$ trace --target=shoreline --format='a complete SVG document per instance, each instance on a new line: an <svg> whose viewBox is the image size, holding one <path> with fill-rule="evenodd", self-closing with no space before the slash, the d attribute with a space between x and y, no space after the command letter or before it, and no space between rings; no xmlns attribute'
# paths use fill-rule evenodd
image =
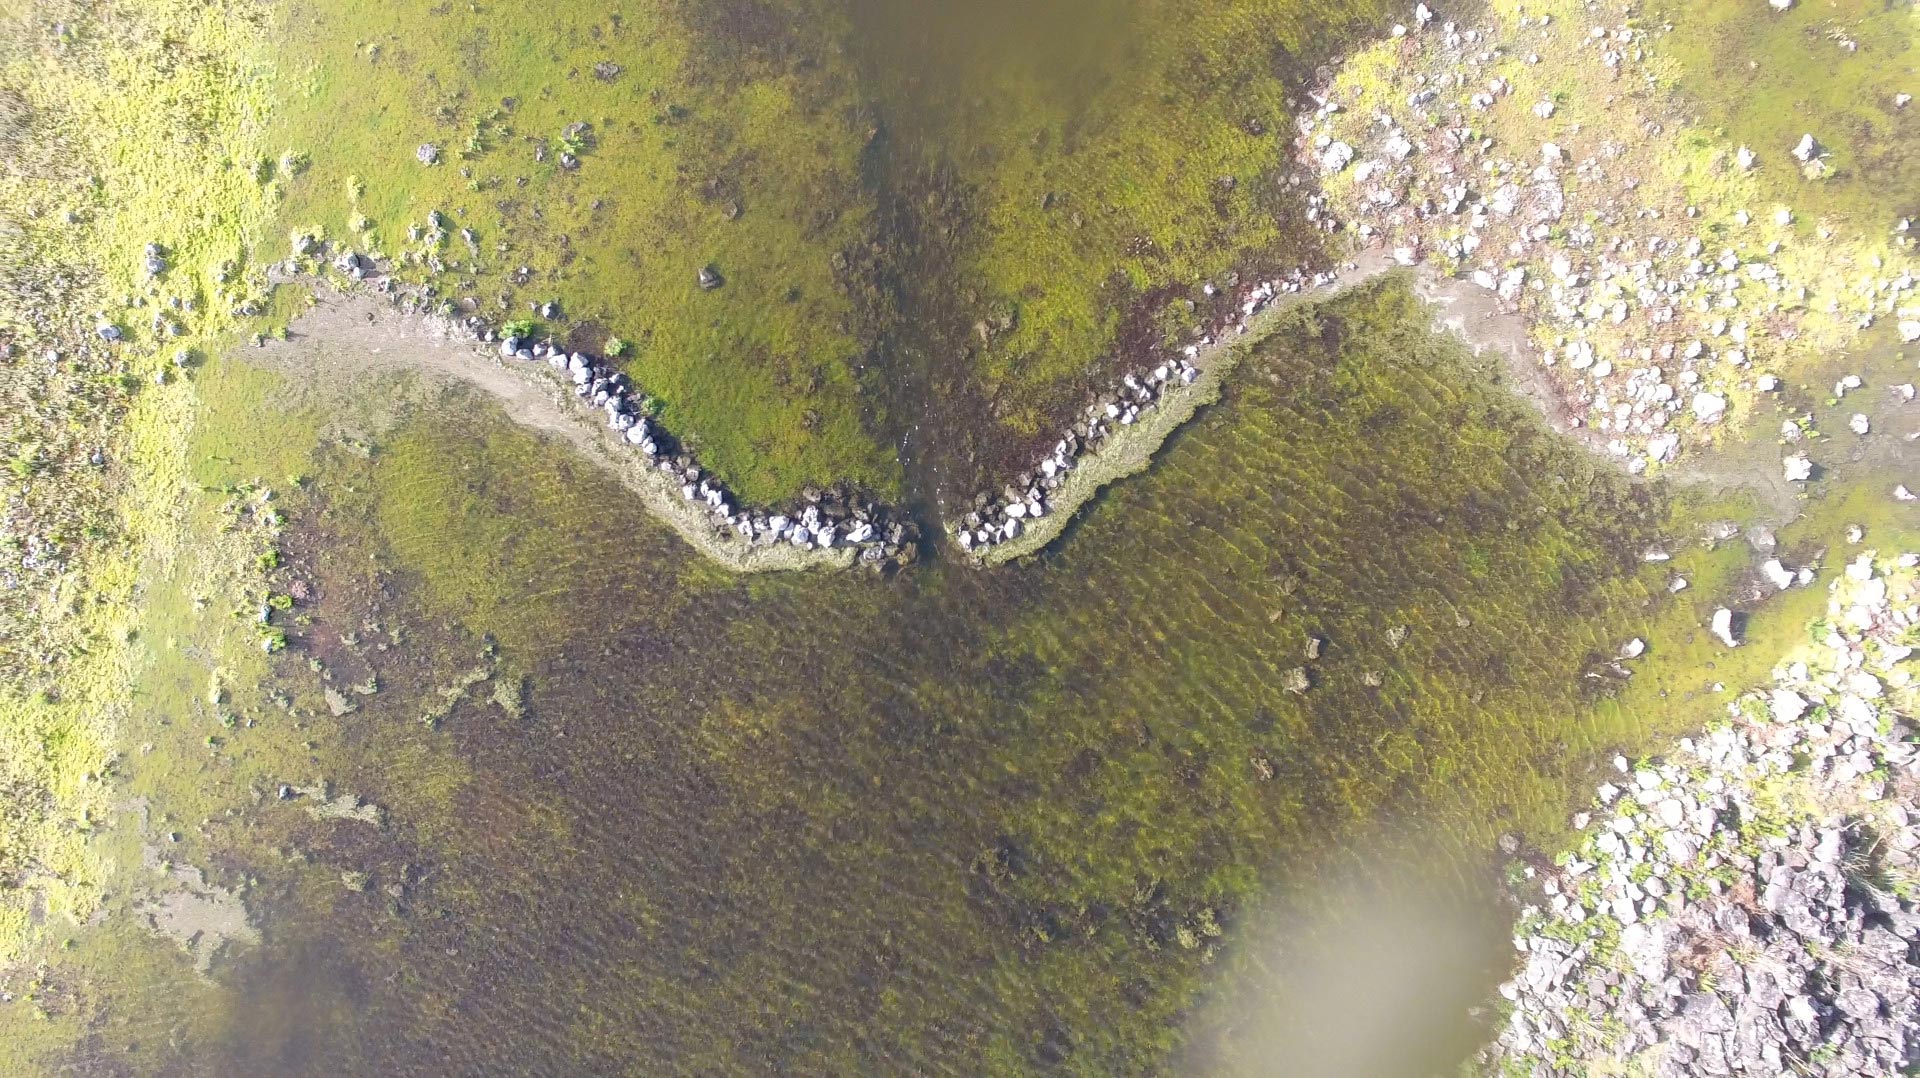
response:
<svg viewBox="0 0 1920 1078"><path fill-rule="evenodd" d="M1302 291L1279 296L1246 320L1245 329L1202 350L1196 359L1200 377L1123 430L1116 430L1078 463L1051 496L1048 514L1030 521L1018 537L974 553L969 560L979 568L992 568L1042 552L1064 533L1078 513L1108 484L1140 473L1150 466L1166 440L1204 407L1220 400L1222 384L1238 366L1244 352L1264 342L1278 327L1279 321L1299 308L1330 301L1396 272L1410 276L1416 297L1430 311L1432 331L1449 334L1477 356L1491 351L1499 360L1510 390L1528 402L1556 434L1575 440L1599 458L1624 468L1624 462L1608 454L1598 433L1574 421L1573 414L1529 352L1527 329L1521 314L1500 310L1470 281L1446 276L1429 264L1402 265L1381 249L1367 248L1343 261L1331 280Z"/></svg>
<svg viewBox="0 0 1920 1078"><path fill-rule="evenodd" d="M426 372L465 383L497 401L513 421L536 432L557 436L637 494L648 513L724 569L740 573L851 569L860 563L858 547L803 547L742 537L715 524L704 502L684 498L678 476L633 453L619 432L589 420L547 364L510 363L469 327L447 317L403 309L370 292L323 287L313 281L314 306L291 321L289 340L265 340L249 351L275 369L322 373L373 367ZM1512 391L1529 402L1554 432L1580 442L1598 457L1614 462L1597 433L1577 422L1543 370L1531 361L1523 315L1500 309L1469 281L1445 276L1428 263L1403 265L1379 249L1361 249L1322 283L1275 296L1256 312L1221 329L1231 335L1194 352L1195 381L1165 394L1130 425L1116 428L1083 455L1049 494L1046 515L1029 518L1019 536L966 552L961 562L975 569L990 569L1038 554L1053 544L1106 485L1146 471L1169 437L1219 397L1245 352L1264 343L1298 308L1333 300L1391 273L1406 273L1436 332L1447 332L1476 355L1494 352ZM352 357L328 355L335 348L351 350Z"/></svg>
<svg viewBox="0 0 1920 1078"><path fill-rule="evenodd" d="M368 295L315 289L316 306L292 320L290 341L271 340L241 355L277 369L319 373L367 367L427 372L463 382L497 400L513 421L536 432L557 436L614 476L638 496L646 510L701 553L731 571L741 573L853 568L858 552L851 546L802 549L791 545L753 542L719 530L710 520L705 503L683 498L678 481L626 447L618 431L591 423L543 362L532 375L517 371L493 349L472 340L458 325L438 316L398 311ZM359 361L326 355L334 348L353 349Z"/></svg>

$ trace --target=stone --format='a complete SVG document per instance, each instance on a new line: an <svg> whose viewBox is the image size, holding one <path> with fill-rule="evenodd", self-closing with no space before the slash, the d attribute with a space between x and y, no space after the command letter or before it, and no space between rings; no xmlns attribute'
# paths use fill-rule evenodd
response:
<svg viewBox="0 0 1920 1078"><path fill-rule="evenodd" d="M1804 452L1787 457L1783 462L1784 477L1788 481L1794 482L1810 480L1814 466L1809 458Z"/></svg>
<svg viewBox="0 0 1920 1078"><path fill-rule="evenodd" d="M423 143L416 148L416 158L421 164L431 166L438 162L441 151L437 145L429 143Z"/></svg>
<svg viewBox="0 0 1920 1078"><path fill-rule="evenodd" d="M1788 589L1794 584L1795 574L1785 568L1780 559L1774 558L1763 563L1761 570L1766 579L1778 590L1783 591Z"/></svg>
<svg viewBox="0 0 1920 1078"><path fill-rule="evenodd" d="M1920 342L1920 320L1909 320L1900 320L1897 327L1902 343L1911 343Z"/></svg>
<svg viewBox="0 0 1920 1078"><path fill-rule="evenodd" d="M1807 701L1796 692L1786 688L1775 688L1769 694L1768 701L1769 711L1775 721L1784 724L1795 722L1804 714L1808 706Z"/></svg>
<svg viewBox="0 0 1920 1078"><path fill-rule="evenodd" d="M1743 145L1736 150L1735 159L1739 168L1743 170L1750 170L1755 166L1757 159L1753 151L1749 148Z"/></svg>
<svg viewBox="0 0 1920 1078"><path fill-rule="evenodd" d="M1870 420L1865 414L1855 413L1850 417L1848 424L1850 430L1857 435L1864 436L1870 432Z"/></svg>
<svg viewBox="0 0 1920 1078"><path fill-rule="evenodd" d="M1738 648L1739 644L1734 634L1734 614L1729 608L1721 607L1714 612L1710 624L1710 632L1728 648Z"/></svg>
<svg viewBox="0 0 1920 1078"><path fill-rule="evenodd" d="M1804 164L1813 161L1819 154L1819 145L1815 138L1809 133L1805 133L1791 151L1793 157Z"/></svg>
<svg viewBox="0 0 1920 1078"><path fill-rule="evenodd" d="M703 290L710 291L720 288L724 283L724 279L716 267L709 263L698 271L697 279L699 287Z"/></svg>
<svg viewBox="0 0 1920 1078"><path fill-rule="evenodd" d="M1694 415L1703 423L1715 423L1724 416L1727 408L1727 401L1722 395L1706 392L1700 392L1694 396L1691 406Z"/></svg>
<svg viewBox="0 0 1920 1078"><path fill-rule="evenodd" d="M1343 141L1333 141L1321 152L1320 163L1324 171L1331 173L1340 172L1354 159L1354 149Z"/></svg>

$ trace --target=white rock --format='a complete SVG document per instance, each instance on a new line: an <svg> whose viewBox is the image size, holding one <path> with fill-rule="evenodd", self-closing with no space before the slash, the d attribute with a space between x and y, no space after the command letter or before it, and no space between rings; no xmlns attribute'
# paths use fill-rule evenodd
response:
<svg viewBox="0 0 1920 1078"><path fill-rule="evenodd" d="M1727 406L1726 399L1719 395L1702 391L1694 396L1691 407L1695 416L1703 423L1712 423L1718 421L1725 413Z"/></svg>
<svg viewBox="0 0 1920 1078"><path fill-rule="evenodd" d="M1777 377L1768 373L1767 375L1761 375L1756 381L1756 388L1762 392L1772 392L1777 390L1779 385L1779 381Z"/></svg>
<svg viewBox="0 0 1920 1078"><path fill-rule="evenodd" d="M1913 343L1920 340L1920 320L1901 320L1898 324L1898 331L1903 343Z"/></svg>
<svg viewBox="0 0 1920 1078"><path fill-rule="evenodd" d="M1857 435L1867 435L1870 430L1870 420L1865 414L1855 413L1849 419L1849 428Z"/></svg>
<svg viewBox="0 0 1920 1078"><path fill-rule="evenodd" d="M1794 0L1769 0L1769 6L1776 11L1784 11L1788 10L1793 6Z"/></svg>
<svg viewBox="0 0 1920 1078"><path fill-rule="evenodd" d="M1620 657L1624 659L1634 659L1645 653L1646 645L1642 638L1635 637L1623 644L1619 650Z"/></svg>
<svg viewBox="0 0 1920 1078"><path fill-rule="evenodd" d="M1751 149L1743 145L1736 150L1735 158L1738 167L1745 171L1753 168L1756 162L1756 156Z"/></svg>
<svg viewBox="0 0 1920 1078"><path fill-rule="evenodd" d="M1554 104L1550 101L1543 100L1535 105L1533 110L1535 115L1543 120L1549 118L1554 114L1555 108Z"/></svg>
<svg viewBox="0 0 1920 1078"><path fill-rule="evenodd" d="M1794 584L1794 574L1785 568L1778 558L1767 560L1762 566L1762 573L1771 584L1778 590L1785 591Z"/></svg>
<svg viewBox="0 0 1920 1078"><path fill-rule="evenodd" d="M1805 452L1788 457L1783 461L1784 473L1786 481L1805 481L1811 479L1812 469L1812 462Z"/></svg>
<svg viewBox="0 0 1920 1078"><path fill-rule="evenodd" d="M1801 139L1794 147L1791 152L1794 158L1804 163L1812 161L1818 153L1818 143L1810 133L1804 133Z"/></svg>
<svg viewBox="0 0 1920 1078"><path fill-rule="evenodd" d="M1769 709L1774 721L1784 724L1796 721L1806 710L1808 705L1805 699L1791 689L1775 688L1769 695Z"/></svg>
<svg viewBox="0 0 1920 1078"><path fill-rule="evenodd" d="M1323 169L1328 172L1337 172L1345 168L1354 158L1354 149L1343 141L1335 141L1328 145L1321 155L1320 160Z"/></svg>
<svg viewBox="0 0 1920 1078"><path fill-rule="evenodd" d="M1711 633L1726 646L1732 648L1739 646L1738 642L1733 634L1733 613L1730 609L1723 607L1716 610L1712 617L1710 627Z"/></svg>
<svg viewBox="0 0 1920 1078"><path fill-rule="evenodd" d="M1916 495L1902 484L1895 487L1893 493L1896 500L1904 502L1910 502L1916 500Z"/></svg>

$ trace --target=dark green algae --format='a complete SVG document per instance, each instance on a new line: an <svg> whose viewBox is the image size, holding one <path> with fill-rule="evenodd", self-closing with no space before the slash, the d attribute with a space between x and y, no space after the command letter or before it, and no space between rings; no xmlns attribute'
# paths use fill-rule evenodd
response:
<svg viewBox="0 0 1920 1078"><path fill-rule="evenodd" d="M1635 486L1560 441L1445 337L1396 279L1297 315L1144 475L1109 489L1048 556L987 574L937 562L893 580L854 574L726 578L626 504L618 484L513 427L458 389L431 394L368 451L323 448L290 508L286 575L313 583L275 687L306 707L299 722L268 721L233 740L299 743L309 768L386 807L386 828L317 821L270 801L218 816L188 839L225 880L246 879L267 940L223 964L196 1006L163 1022L177 1049L144 1035L160 1003L138 987L103 993L94 1061L153 1071L648 1073L1134 1073L1234 1061L1230 1023L1215 1009L1265 957L1246 946L1277 911L1317 911L1329 874L1433 874L1432 902L1476 910L1476 959L1410 1072L1450 1064L1474 1042L1464 1004L1487 992L1505 955L1489 843L1499 831L1550 832L1599 751L1685 720L1706 664L1702 611L1673 598L1638 555L1676 511L1657 487ZM1635 633L1668 657L1627 685L1583 677ZM345 685L374 673L381 689L340 720L318 707L313 657ZM1676 559L1709 594L1745 554L1688 548ZM492 679L439 709L444 687L479 663ZM1305 693L1286 688L1293 667L1310 671Z"/></svg>

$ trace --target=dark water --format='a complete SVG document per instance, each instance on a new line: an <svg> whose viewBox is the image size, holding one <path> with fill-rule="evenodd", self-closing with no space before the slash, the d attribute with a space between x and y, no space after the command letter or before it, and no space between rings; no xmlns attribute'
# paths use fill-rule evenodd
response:
<svg viewBox="0 0 1920 1078"><path fill-rule="evenodd" d="M334 780L389 807L393 823L378 839L318 823L285 839L314 871L294 874L257 855L269 942L235 968L227 1035L202 1055L226 1073L1153 1073L1179 1069L1394 1074L1446 1068L1475 1043L1466 1007L1485 993L1505 956L1489 851L1492 835L1556 816L1572 769L1596 743L1631 733L1590 707L1581 676L1661 590L1635 574L1657 505L1564 447L1436 337L1405 290L1393 285L1341 300L1249 360L1221 403L1175 438L1151 473L1113 488L1038 565L984 574L944 565L902 577L723 578L629 509L612 483L501 423L448 423L431 414L395 433L370 460L335 459L303 507L292 572L328 580L297 648L337 656L342 633L395 645L339 667L344 682L376 670L386 686L329 741ZM431 729L416 716L491 638L507 681L524 673L526 712L517 718L473 691ZM1359 1000L1372 1033L1326 1022L1325 1007L1272 1008L1274 998ZM331 877L345 868L370 874L364 890L344 892ZM296 666L285 687L311 700L317 684ZM476 409L456 393L446 416Z"/></svg>

